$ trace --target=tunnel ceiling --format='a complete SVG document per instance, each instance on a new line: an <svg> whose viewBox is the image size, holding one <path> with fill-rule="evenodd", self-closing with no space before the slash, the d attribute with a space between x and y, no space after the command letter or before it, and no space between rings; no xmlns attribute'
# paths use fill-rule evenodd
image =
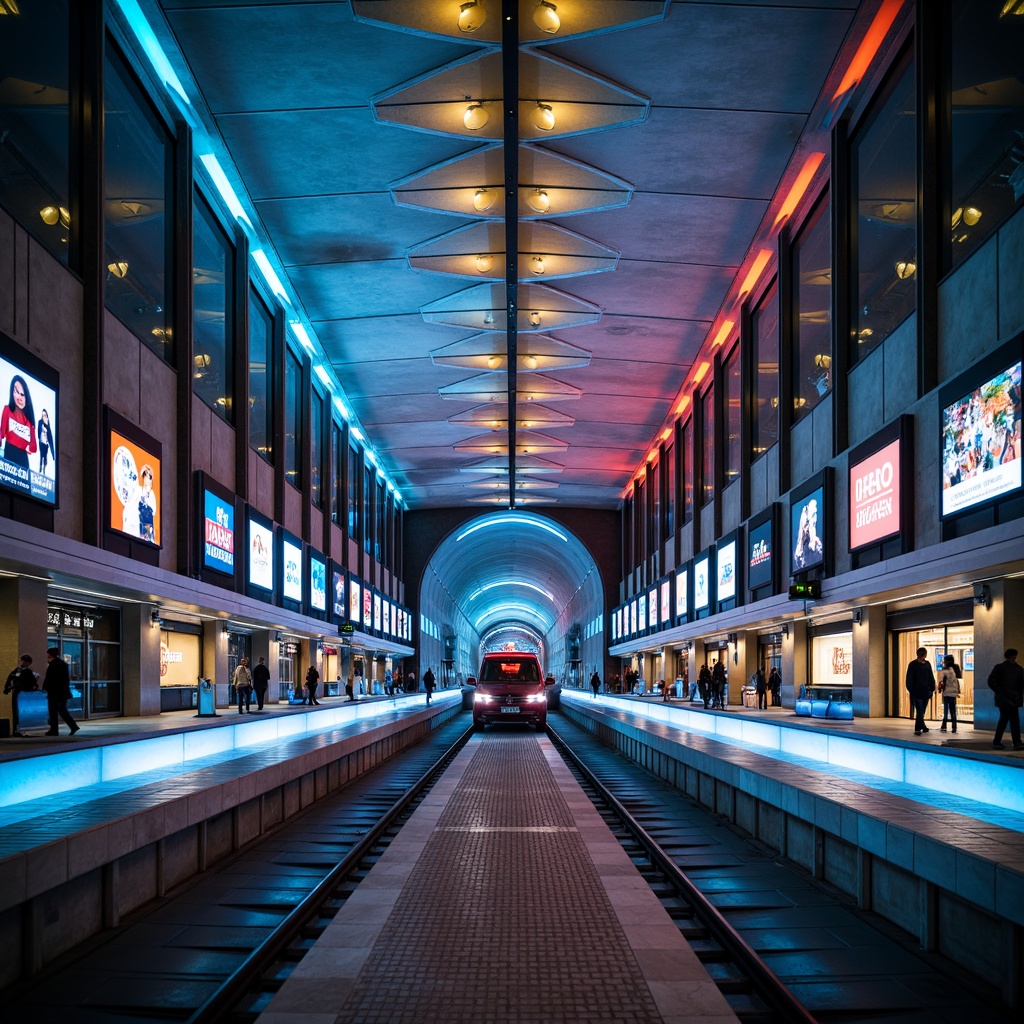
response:
<svg viewBox="0 0 1024 1024"><path fill-rule="evenodd" d="M545 5L518 0L517 135L507 144L500 0L364 0L284 3L258 0L139 0L169 54L203 128L197 136L197 157L212 145L254 223L252 243L266 249L311 333L314 355L409 508L509 504L510 451L515 453L515 505L538 503L613 509L671 417L737 298L737 273L753 259L752 241L774 229L769 202L805 161L797 143L828 77L858 8L859 0L725 0L701 3L661 0L571 0ZM510 159L516 168L516 206L506 211L502 186ZM517 291L515 359L509 364L509 290ZM463 7L483 25L459 29ZM554 7L560 27L539 26ZM507 248L517 263L509 281Z"/></svg>
<svg viewBox="0 0 1024 1024"><path fill-rule="evenodd" d="M442 606L440 590L459 607L477 633L482 634L495 625L511 622L523 623L545 635L576 594L582 590L580 606L600 611L603 596L599 572L585 546L567 529L538 514L517 510L490 513L466 522L444 539L432 555L424 576L423 597L433 597L434 606Z"/></svg>

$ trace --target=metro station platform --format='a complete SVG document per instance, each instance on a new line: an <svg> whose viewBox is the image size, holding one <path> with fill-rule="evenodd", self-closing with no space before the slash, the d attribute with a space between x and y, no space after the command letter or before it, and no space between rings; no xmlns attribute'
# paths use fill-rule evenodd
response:
<svg viewBox="0 0 1024 1024"><path fill-rule="evenodd" d="M277 993L257 1024L333 1024L337 1021L407 1024L426 1021L538 1022L543 1021L724 1024L738 1020L687 942L546 738L517 732L473 737Z"/></svg>

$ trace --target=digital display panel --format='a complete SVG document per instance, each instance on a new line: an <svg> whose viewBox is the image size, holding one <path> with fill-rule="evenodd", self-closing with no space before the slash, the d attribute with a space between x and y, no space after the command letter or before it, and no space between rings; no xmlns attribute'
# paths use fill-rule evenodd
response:
<svg viewBox="0 0 1024 1024"><path fill-rule="evenodd" d="M248 522L248 580L249 584L268 591L274 590L274 537L272 529L251 518Z"/></svg>
<svg viewBox="0 0 1024 1024"><path fill-rule="evenodd" d="M160 459L111 428L109 436L110 480L110 529L155 546L160 546L161 524L160 505L161 483Z"/></svg>
<svg viewBox="0 0 1024 1024"><path fill-rule="evenodd" d="M391 602L385 599L383 603L382 612L382 630L387 635L391 635Z"/></svg>
<svg viewBox="0 0 1024 1024"><path fill-rule="evenodd" d="M676 590L675 613L677 617L685 617L688 613L688 569L679 569L676 574Z"/></svg>
<svg viewBox="0 0 1024 1024"><path fill-rule="evenodd" d="M332 576L332 614L334 618L339 619L345 618L347 610L345 588L345 576L343 572L333 571Z"/></svg>
<svg viewBox="0 0 1024 1024"><path fill-rule="evenodd" d="M665 579L660 586L660 614L659 618L661 623L665 623L669 622L671 614L671 579Z"/></svg>
<svg viewBox="0 0 1024 1024"><path fill-rule="evenodd" d="M695 561L693 569L694 577L694 610L699 611L708 607L710 598L709 575L709 555L704 555Z"/></svg>
<svg viewBox="0 0 1024 1024"><path fill-rule="evenodd" d="M659 620L658 616L659 610L658 590L655 588L650 591L648 595L648 624L653 630L658 624Z"/></svg>
<svg viewBox="0 0 1024 1024"><path fill-rule="evenodd" d="M225 500L205 487L203 492L204 526L203 567L230 575L234 574L234 548L235 516L234 501Z"/></svg>
<svg viewBox="0 0 1024 1024"><path fill-rule="evenodd" d="M629 620L629 634L635 634L637 631L637 602L635 598L630 602L629 611L630 609Z"/></svg>
<svg viewBox="0 0 1024 1024"><path fill-rule="evenodd" d="M747 585L750 590L773 583L773 561L774 523L771 518L756 527L749 529L747 537L748 567L747 574Z"/></svg>
<svg viewBox="0 0 1024 1024"><path fill-rule="evenodd" d="M47 370L48 383L41 379L41 366L33 373L26 367L35 365L35 360L22 355L17 345L0 335L0 394L8 398L0 415L0 485L54 507L57 501L58 379L55 372Z"/></svg>
<svg viewBox="0 0 1024 1024"><path fill-rule="evenodd" d="M824 548L821 531L823 524L818 518L823 517L824 501L824 489L819 487L803 498L793 503L790 508L791 522L792 573L796 573L822 565L824 561Z"/></svg>
<svg viewBox="0 0 1024 1024"><path fill-rule="evenodd" d="M734 598L736 593L736 541L732 540L719 546L717 550L717 599L720 603Z"/></svg>
<svg viewBox="0 0 1024 1024"><path fill-rule="evenodd" d="M358 624L361 622L362 613L361 592L361 583L354 579L350 579L349 584L349 618L351 622Z"/></svg>
<svg viewBox="0 0 1024 1024"><path fill-rule="evenodd" d="M302 548L300 543L286 535L282 535L282 596L286 599L301 602L303 598L302 571Z"/></svg>
<svg viewBox="0 0 1024 1024"><path fill-rule="evenodd" d="M896 439L879 451L849 467L849 501L850 550L854 550L899 534L901 526L900 439Z"/></svg>
<svg viewBox="0 0 1024 1024"><path fill-rule="evenodd" d="M372 629L373 625L373 595L369 586L364 586L363 591L363 626L368 631Z"/></svg>
<svg viewBox="0 0 1024 1024"><path fill-rule="evenodd" d="M637 600L637 632L643 632L647 627L647 609L648 603L645 596L640 596Z"/></svg>
<svg viewBox="0 0 1024 1024"><path fill-rule="evenodd" d="M941 414L942 446L942 490L941 515L948 516L961 512L1019 488L1022 482L1020 454L1022 405L1021 392L1021 363L1019 359L1008 368L960 399L944 407Z"/></svg>
<svg viewBox="0 0 1024 1024"><path fill-rule="evenodd" d="M327 569L326 562L318 556L310 554L310 606L313 611L323 612L327 611L327 600L326 583Z"/></svg>

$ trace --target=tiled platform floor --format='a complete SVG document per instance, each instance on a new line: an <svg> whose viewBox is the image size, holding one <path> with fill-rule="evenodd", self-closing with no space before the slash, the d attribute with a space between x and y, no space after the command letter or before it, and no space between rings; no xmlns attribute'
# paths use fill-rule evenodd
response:
<svg viewBox="0 0 1024 1024"><path fill-rule="evenodd" d="M509 732L472 740L259 1018L259 1024L404 1024L439 1020L451 1024L538 1024L543 1021L721 1024L737 1020L701 964L545 738Z"/></svg>

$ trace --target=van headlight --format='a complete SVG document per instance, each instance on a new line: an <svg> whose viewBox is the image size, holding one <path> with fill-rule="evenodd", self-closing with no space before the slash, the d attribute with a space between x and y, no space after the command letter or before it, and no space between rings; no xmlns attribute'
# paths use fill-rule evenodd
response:
<svg viewBox="0 0 1024 1024"><path fill-rule="evenodd" d="M474 704L490 704L494 702L494 697L488 694L484 694L477 692L474 696Z"/></svg>
<svg viewBox="0 0 1024 1024"><path fill-rule="evenodd" d="M540 703L546 703L547 699L546 693L543 692L527 697L527 703L531 703L535 704Z"/></svg>

